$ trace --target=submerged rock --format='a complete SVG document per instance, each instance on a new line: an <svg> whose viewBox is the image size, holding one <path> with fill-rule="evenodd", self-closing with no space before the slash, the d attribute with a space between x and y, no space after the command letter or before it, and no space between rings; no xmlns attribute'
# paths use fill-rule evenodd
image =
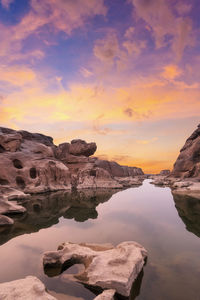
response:
<svg viewBox="0 0 200 300"><path fill-rule="evenodd" d="M56 300L56 298L55 298L46 292L46 289L44 285L37 277L31 276L27 276L26 278L13 281L9 282L1 283L0 286L0 299L5 300Z"/></svg>
<svg viewBox="0 0 200 300"><path fill-rule="evenodd" d="M119 294L127 297L130 293L132 285L135 280L142 269L148 252L139 244L135 242L124 242L115 247L111 245L85 244L76 244L67 242L60 245L57 251L46 252L43 257L43 263L46 274L53 275L59 274L74 264L84 264L85 268L84 272L73 276L75 279L87 286L97 287L103 289L114 289Z"/></svg>

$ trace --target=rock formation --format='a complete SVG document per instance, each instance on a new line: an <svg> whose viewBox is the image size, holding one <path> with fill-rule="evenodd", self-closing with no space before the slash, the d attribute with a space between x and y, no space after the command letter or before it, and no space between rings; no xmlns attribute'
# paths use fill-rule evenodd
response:
<svg viewBox="0 0 200 300"><path fill-rule="evenodd" d="M185 145L183 147L180 151L180 154L177 159L174 165L174 167L171 175L175 177L188 178L200 178L200 125L199 123L198 127L186 141Z"/></svg>
<svg viewBox="0 0 200 300"><path fill-rule="evenodd" d="M46 292L46 289L44 285L37 277L31 276L27 276L26 278L13 281L10 282L0 283L0 299L5 300L55 300L57 299L55 298Z"/></svg>
<svg viewBox="0 0 200 300"><path fill-rule="evenodd" d="M71 143L63 143L58 146L54 146L52 138L41 134L34 133L30 133L26 131L17 131L10 129L0 127L0 186L12 188L22 192L26 194L38 193L50 191L65 190L73 188L77 189L90 188L123 188L123 183L117 181L115 177L132 177L138 175L143 175L142 170L138 168L121 166L114 162L102 161L90 156L94 154L97 147L95 143L87 143L81 139L71 141Z"/></svg>
<svg viewBox="0 0 200 300"><path fill-rule="evenodd" d="M120 295L128 297L133 283L142 269L148 252L139 244L134 242L124 242L115 247L111 245L85 244L76 244L67 242L60 245L57 251L46 252L43 257L43 261L45 273L50 276L56 276L75 264L83 264L86 270L73 276L78 281L89 287L104 289L113 289Z"/></svg>
<svg viewBox="0 0 200 300"><path fill-rule="evenodd" d="M72 140L71 143L63 143L58 146L54 145L53 140L51 137L36 133L32 133L25 131L17 131L7 128L0 127L0 214L17 213L25 212L25 208L18 206L14 203L7 202L11 200L27 198L32 194L64 190L75 190L103 188L122 188L141 184L144 178L142 177L143 173L141 169L134 167L121 166L114 162L102 161L95 157L91 157L95 152L97 148L96 143L87 143L81 139Z"/></svg>
<svg viewBox="0 0 200 300"><path fill-rule="evenodd" d="M159 175L164 176L170 175L170 170L166 169L165 170L161 170Z"/></svg>

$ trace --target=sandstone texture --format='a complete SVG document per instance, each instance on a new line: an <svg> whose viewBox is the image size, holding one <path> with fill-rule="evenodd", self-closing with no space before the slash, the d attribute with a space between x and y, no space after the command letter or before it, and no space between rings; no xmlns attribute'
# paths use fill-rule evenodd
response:
<svg viewBox="0 0 200 300"><path fill-rule="evenodd" d="M115 162L103 161L95 157L91 157L95 152L97 148L96 143L88 143L80 139L72 140L71 143L63 143L57 146L55 146L51 137L36 133L32 133L22 130L18 131L7 128L0 127L0 215L9 214L23 213L27 210L13 201L12 203L8 200L15 200L30 199L31 194L36 194L49 192L73 190L94 189L119 189L142 184L144 177L141 168L121 166Z"/></svg>
<svg viewBox="0 0 200 300"><path fill-rule="evenodd" d="M176 177L187 178L200 178L200 125L198 125L198 127L186 141L185 145L183 147L180 151L180 154L177 159L174 165L173 171L172 172L172 176Z"/></svg>
<svg viewBox="0 0 200 300"><path fill-rule="evenodd" d="M78 274L74 275L74 278L85 285L97 288L114 290L120 295L128 297L130 293L132 285L143 268L147 255L147 251L139 244L135 242L124 242L115 247L111 245L85 244L76 244L67 242L60 245L57 251L46 252L43 257L43 263L45 272L50 276L58 275L71 266L75 264L84 264L85 270Z"/></svg>
<svg viewBox="0 0 200 300"><path fill-rule="evenodd" d="M144 175L140 168L133 167L121 166L115 162L102 161L97 158L89 156L94 154L97 148L96 143L88 143L80 139L72 140L71 143L63 143L58 146L54 145L53 140L51 137L36 133L32 133L25 131L16 131L11 129L0 127L0 187L9 187L27 194L41 193L51 191L72 189L95 188L122 188L124 183L117 179L123 177L130 178L130 179L136 176L140 176ZM131 179L129 184L131 186ZM128 180L126 180L126 185Z"/></svg>
<svg viewBox="0 0 200 300"><path fill-rule="evenodd" d="M26 278L0 284L0 299L3 300L55 300L57 299L47 293L44 284L37 278L33 276L27 276Z"/></svg>

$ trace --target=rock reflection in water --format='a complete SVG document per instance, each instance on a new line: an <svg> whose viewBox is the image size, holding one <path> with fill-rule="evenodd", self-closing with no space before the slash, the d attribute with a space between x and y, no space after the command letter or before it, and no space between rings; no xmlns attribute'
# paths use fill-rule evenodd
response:
<svg viewBox="0 0 200 300"><path fill-rule="evenodd" d="M108 201L111 197L116 191L114 190L86 190L78 192L59 192L46 194L42 194L34 195L29 199L20 203L28 210L24 215L14 216L14 224L11 228L7 228L1 232L0 237L0 245L4 244L11 239L22 234L36 232L43 228L47 228L59 222L59 218L63 216L65 218L70 219L74 219L79 222L83 222L89 219L93 219L97 218L98 214L96 208L99 204Z"/></svg>
<svg viewBox="0 0 200 300"><path fill-rule="evenodd" d="M177 210L180 217L186 226L186 229L191 232L195 234L196 236L200 237L200 200L196 198L192 198L192 197L186 195L182 195L174 194L173 196L174 198L175 206Z"/></svg>

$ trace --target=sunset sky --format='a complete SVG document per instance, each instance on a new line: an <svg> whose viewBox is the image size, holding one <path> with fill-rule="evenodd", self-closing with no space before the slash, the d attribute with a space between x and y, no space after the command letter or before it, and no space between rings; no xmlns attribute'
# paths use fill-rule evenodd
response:
<svg viewBox="0 0 200 300"><path fill-rule="evenodd" d="M52 136L56 144L78 138L96 142L98 147L96 155L102 158L114 160L121 164L142 167L145 172L157 172L163 169L172 167L178 154L186 139L200 122L200 0L29 0L0 0L0 114L1 126L43 133Z"/></svg>

